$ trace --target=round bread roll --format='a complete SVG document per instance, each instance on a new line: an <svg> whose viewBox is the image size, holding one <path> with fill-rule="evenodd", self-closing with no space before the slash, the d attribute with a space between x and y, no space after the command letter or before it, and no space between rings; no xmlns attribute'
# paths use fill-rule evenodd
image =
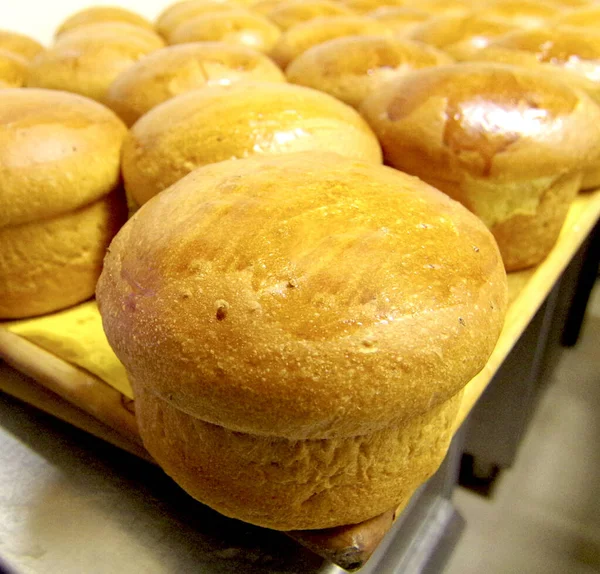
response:
<svg viewBox="0 0 600 574"><path fill-rule="evenodd" d="M155 26L159 34L169 43L171 43L171 36L176 29L182 24L197 16L210 13L240 9L240 5L232 1L220 0L185 0L187 1L178 2L165 9L158 17Z"/></svg>
<svg viewBox="0 0 600 574"><path fill-rule="evenodd" d="M364 17L356 16L339 16L335 17L322 17L295 26L283 34L270 53L271 57L283 70L298 56L310 48L332 39L347 36L365 35L382 36L391 36L390 30L380 23Z"/></svg>
<svg viewBox="0 0 600 574"><path fill-rule="evenodd" d="M195 17L177 27L170 37L170 44L177 44L195 42L217 41L244 46L263 52L269 52L282 34L277 26L264 17L246 10L231 11L210 13Z"/></svg>
<svg viewBox="0 0 600 574"><path fill-rule="evenodd" d="M554 245L571 202L579 188L583 172L598 156L600 145L600 108L584 93L559 82L549 75L516 67L473 63L420 70L392 81L364 101L361 111L379 137L387 163L397 168L420 177L462 203L482 219L495 236L508 271L525 268L539 263Z"/></svg>
<svg viewBox="0 0 600 574"><path fill-rule="evenodd" d="M388 6L384 6L364 15L367 17L375 20L387 27L392 33L398 36L408 36L412 30L420 24L430 19L430 14L413 8L408 8Z"/></svg>
<svg viewBox="0 0 600 574"><path fill-rule="evenodd" d="M318 17L353 15L354 11L341 4L332 0L285 0L273 8L266 16L281 29L285 31L300 23L308 21Z"/></svg>
<svg viewBox="0 0 600 574"><path fill-rule="evenodd" d="M126 206L121 193L114 192L90 204L60 215L15 226L0 227L0 319L14 319L40 315L63 309L89 299L93 296L106 251L112 239L126 220L127 215Z"/></svg>
<svg viewBox="0 0 600 574"><path fill-rule="evenodd" d="M153 30L153 26L147 19L136 13L120 7L112 6L92 6L76 13L65 20L59 27L56 32L57 37L65 32L85 25L108 22L122 22L138 26L146 29Z"/></svg>
<svg viewBox="0 0 600 574"><path fill-rule="evenodd" d="M255 154L277 154L308 150L335 150L346 156L381 164L381 151L377 140L365 122L356 111L328 95L304 87L272 83L245 83L222 87L212 87L180 95L151 110L133 126L124 144L122 158L122 171L128 196L140 206L199 166L235 158L242 158Z"/></svg>
<svg viewBox="0 0 600 574"><path fill-rule="evenodd" d="M447 52L457 59L464 60L468 59L474 52L487 46L491 38L503 35L517 29L516 25L474 14L463 16L441 16L430 20L414 28L409 37L415 40L434 46Z"/></svg>
<svg viewBox="0 0 600 574"><path fill-rule="evenodd" d="M365 97L377 90L388 80L420 68L449 64L453 61L448 55L432 47L402 39L372 36L352 36L334 39L316 46L303 53L286 68L286 75L290 82L314 88L325 92L354 107L358 107Z"/></svg>
<svg viewBox="0 0 600 574"><path fill-rule="evenodd" d="M217 86L225 86L244 81L285 82L285 77L279 68L264 54L245 47L217 42L201 42L167 47L150 54L118 76L109 89L105 103L131 127L140 117L159 104L185 92L204 87Z"/></svg>
<svg viewBox="0 0 600 574"><path fill-rule="evenodd" d="M12 31L0 30L0 49L10 51L30 60L40 53L44 51L44 47L37 41L27 36Z"/></svg>
<svg viewBox="0 0 600 574"><path fill-rule="evenodd" d="M22 56L16 53L0 48L0 80L4 87L22 87L26 80L28 71L28 61Z"/></svg>
<svg viewBox="0 0 600 574"><path fill-rule="evenodd" d="M0 319L19 318L55 311L92 297L107 246L126 217L125 201L118 190L120 186L119 159L126 128L111 111L88 99L62 92L31 89L7 89L0 92Z"/></svg>
<svg viewBox="0 0 600 574"><path fill-rule="evenodd" d="M584 90L600 105L600 33L587 32L583 34L579 28L556 28L547 26L539 28L514 32L492 40L486 48L471 53L471 60L489 61L512 64L524 67L542 70L571 85ZM600 158L583 173L582 189L588 189L600 186Z"/></svg>
<svg viewBox="0 0 600 574"><path fill-rule="evenodd" d="M549 20L557 17L561 15L563 10L560 6L546 2L542 0L496 0L482 6L476 13L487 18L499 20L516 26L520 28L527 29L535 28L543 25Z"/></svg>
<svg viewBox="0 0 600 574"><path fill-rule="evenodd" d="M38 87L73 92L103 102L109 87L118 75L144 56L164 46L162 39L156 34L148 30L126 23L102 23L82 26L62 34L53 48L37 56L31 63L27 85L31 87Z"/></svg>
<svg viewBox="0 0 600 574"><path fill-rule="evenodd" d="M320 151L222 162L195 171L139 210L113 241L96 293L108 340L125 366L133 385L142 438L155 459L194 496L229 516L277 529L322 528L365 520L403 502L443 459L464 385L485 365L500 332L507 303L506 279L497 247L486 227L463 207L417 179L384 167Z"/></svg>

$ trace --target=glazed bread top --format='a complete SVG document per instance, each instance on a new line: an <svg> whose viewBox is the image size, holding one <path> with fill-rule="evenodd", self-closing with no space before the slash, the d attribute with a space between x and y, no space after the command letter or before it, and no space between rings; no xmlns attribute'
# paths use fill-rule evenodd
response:
<svg viewBox="0 0 600 574"><path fill-rule="evenodd" d="M477 14L489 18L496 19L519 26L521 28L534 28L542 25L547 21L560 16L564 10L561 6L540 0L497 0L482 5L480 9L477 10Z"/></svg>
<svg viewBox="0 0 600 574"><path fill-rule="evenodd" d="M108 340L132 377L173 406L203 420L236 431L295 439L364 435L423 413L451 398L485 365L499 335L507 302L507 289L503 265L493 237L478 218L442 193L414 178L391 169L321 151L222 162L198 169L141 208L113 240L96 293Z"/></svg>
<svg viewBox="0 0 600 574"><path fill-rule="evenodd" d="M185 0L187 1L177 2L168 7L160 14L155 23L155 27L159 34L170 43L172 33L174 32L179 25L197 16L214 12L233 10L239 10L241 6L233 2L227 2L220 0Z"/></svg>
<svg viewBox="0 0 600 574"><path fill-rule="evenodd" d="M389 79L421 68L449 64L454 62L446 53L424 44L392 37L366 36L349 36L334 39L311 48L296 58L286 69L286 75L291 82L322 90L355 107L366 97Z"/></svg>
<svg viewBox="0 0 600 574"><path fill-rule="evenodd" d="M285 32L281 37L270 53L271 58L284 69L297 57L305 51L312 47L332 39L345 36L366 35L391 35L391 31L383 24L372 19L359 16L334 16L317 18L297 25Z"/></svg>
<svg viewBox="0 0 600 574"><path fill-rule="evenodd" d="M237 82L250 80L276 82L285 82L285 77L273 61L263 54L247 47L217 42L199 42L166 47L150 54L120 74L110 87L106 99L106 104L118 114L128 125L132 125L140 117L159 104L182 93L204 87L233 84Z"/></svg>
<svg viewBox="0 0 600 574"><path fill-rule="evenodd" d="M310 150L335 151L350 157L381 163L381 151L378 141L367 124L354 109L326 94L308 88L282 83L245 83L222 87L212 87L180 95L158 106L141 118L132 128L123 147L122 168L126 189L136 203L141 205L197 167L234 158L242 158L257 154L276 154Z"/></svg>
<svg viewBox="0 0 600 574"><path fill-rule="evenodd" d="M119 183L119 161L121 146L126 133L125 125L107 108L87 98L64 92L21 88L0 91L0 227L15 225L62 214L91 203L112 191Z"/></svg>
<svg viewBox="0 0 600 574"><path fill-rule="evenodd" d="M197 16L179 25L170 36L170 43L175 44L205 41L218 41L240 45L255 49L262 52L269 52L278 40L281 34L279 28L265 17L247 10L241 9L224 12L213 12Z"/></svg>
<svg viewBox="0 0 600 574"><path fill-rule="evenodd" d="M120 7L114 6L93 6L80 11L72 15L63 22L58 28L56 32L57 37L67 31L86 25L105 22L123 22L138 26L146 29L153 30L153 25L147 19L136 13Z"/></svg>
<svg viewBox="0 0 600 574"><path fill-rule="evenodd" d="M340 3L332 0L284 0L267 13L267 17L279 27L283 30L287 30L297 24L311 20L318 17L335 16L353 15L354 11Z"/></svg>
<svg viewBox="0 0 600 574"><path fill-rule="evenodd" d="M446 181L459 181L466 175L504 184L517 180L554 176L577 169L584 169L600 152L600 126L594 120L600 117L600 110L584 92L573 89L542 72L492 63L465 63L420 70L389 82L363 103L362 111L382 141L386 156L394 157L412 173L421 173L425 170Z"/></svg>
<svg viewBox="0 0 600 574"><path fill-rule="evenodd" d="M0 49L4 49L13 52L22 56L29 60L33 59L38 54L44 51L44 47L37 41L25 35L16 32L5 30L0 30Z"/></svg>
<svg viewBox="0 0 600 574"><path fill-rule="evenodd" d="M470 14L465 16L440 16L432 19L416 27L410 34L410 38L448 51L452 55L459 49L463 48L465 44L471 46L470 51L480 49L488 44L490 39L515 30L517 26L504 21L487 18L483 16Z"/></svg>

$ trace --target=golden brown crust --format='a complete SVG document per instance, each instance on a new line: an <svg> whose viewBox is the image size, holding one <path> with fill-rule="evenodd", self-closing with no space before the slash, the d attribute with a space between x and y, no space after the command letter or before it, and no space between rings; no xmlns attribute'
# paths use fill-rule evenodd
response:
<svg viewBox="0 0 600 574"><path fill-rule="evenodd" d="M302 53L286 68L286 76L290 82L318 89L327 93L354 107L358 107L367 95L374 92L388 80L421 68L449 64L453 61L448 55L434 48L415 42L388 37L366 36L351 36L334 39L316 46Z"/></svg>
<svg viewBox="0 0 600 574"><path fill-rule="evenodd" d="M467 59L470 53L487 45L490 39L515 30L517 26L504 21L494 19L474 14L460 16L442 16L434 18L414 28L410 35L410 38L436 47L444 50L452 55L459 54L461 59Z"/></svg>
<svg viewBox="0 0 600 574"><path fill-rule="evenodd" d="M238 45L242 45L263 52L269 52L282 34L277 26L261 15L240 9L226 12L213 12L195 17L179 25L170 36L170 44L177 44L195 42L218 41Z"/></svg>
<svg viewBox="0 0 600 574"><path fill-rule="evenodd" d="M340 16L353 15L354 11L337 2L330 0L285 0L273 8L266 16L281 29L285 31L300 23L309 21L317 17Z"/></svg>
<svg viewBox="0 0 600 574"><path fill-rule="evenodd" d="M165 45L158 35L148 30L127 23L99 23L79 27L63 33L52 48L36 57L31 64L27 86L67 91L80 94L99 101L103 101L109 86L120 73L144 56Z"/></svg>
<svg viewBox="0 0 600 574"><path fill-rule="evenodd" d="M412 30L422 23L430 19L432 15L414 8L387 6L383 6L365 14L367 18L373 19L382 24L392 32L397 35L408 36Z"/></svg>
<svg viewBox="0 0 600 574"><path fill-rule="evenodd" d="M381 151L377 140L366 123L355 110L327 95L307 88L281 83L245 83L224 87L212 87L180 95L150 111L134 125L124 144L122 158L122 170L127 190L135 202L141 205L197 167L233 158L242 158L257 154L274 154L308 150L335 150L345 156L381 163Z"/></svg>
<svg viewBox="0 0 600 574"><path fill-rule="evenodd" d="M112 109L130 126L152 108L180 94L202 87L208 87L216 85L228 85L243 81L257 81L284 82L285 78L280 69L266 56L254 50L242 46L230 45L219 42L201 42L167 47L150 54L118 76L110 87L105 103Z"/></svg>
<svg viewBox="0 0 600 574"><path fill-rule="evenodd" d="M170 44L171 35L179 25L199 15L215 12L237 10L241 7L236 3L220 0L187 0L174 3L165 9L157 18L155 26L158 33Z"/></svg>
<svg viewBox="0 0 600 574"><path fill-rule="evenodd" d="M110 193L119 183L119 156L126 129L122 122L109 110L91 100L62 92L32 89L11 89L0 91L0 228L57 216L90 203Z"/></svg>
<svg viewBox="0 0 600 574"><path fill-rule="evenodd" d="M76 13L67 18L58 28L56 32L57 37L70 30L86 25L104 22L122 22L138 26L149 30L153 30L153 25L147 19L136 13L120 7L114 6L92 6Z"/></svg>
<svg viewBox="0 0 600 574"><path fill-rule="evenodd" d="M453 396L483 367L496 343L506 309L506 281L500 254L488 229L462 206L417 179L387 168L320 151L222 162L198 170L141 208L115 238L96 292L108 340L134 380L170 402L173 407L234 431L293 439L344 437L371 433L423 413Z"/></svg>
<svg viewBox="0 0 600 574"><path fill-rule="evenodd" d="M312 47L332 39L346 36L365 35L391 35L390 30L380 23L368 18L357 16L339 16L335 17L322 17L295 26L284 33L271 51L270 56L284 70L294 59L307 50Z"/></svg>
<svg viewBox="0 0 600 574"><path fill-rule="evenodd" d="M512 64L542 71L569 85L583 90L600 105L600 34L591 32L582 33L581 29L565 27L560 29L545 26L531 30L516 31L491 40L487 46L470 54L470 59L476 61L488 61ZM586 189L600 186L600 158L584 175L582 187Z"/></svg>
<svg viewBox="0 0 600 574"><path fill-rule="evenodd" d="M460 403L461 393L439 406L399 427L387 428L367 436L322 440L289 440L239 433L201 421L177 410L161 399L148 392L143 385L135 384L136 414L145 446L162 467L191 495L225 515L265 527L281 530L317 529L361 522L406 502L417 488L437 470L446 453L452 435L451 428Z"/></svg>
<svg viewBox="0 0 600 574"><path fill-rule="evenodd" d="M15 88L23 86L27 76L28 68L28 61L22 56L16 53L0 48L0 80L3 83L4 87Z"/></svg>
<svg viewBox="0 0 600 574"><path fill-rule="evenodd" d="M37 41L25 35L16 32L4 30L0 30L0 48L13 52L22 56L29 60L33 59L35 56L44 51L44 47Z"/></svg>
<svg viewBox="0 0 600 574"><path fill-rule="evenodd" d="M585 94L557 81L554 77L539 72L493 64L460 64L454 66L426 69L390 82L363 103L362 112L378 135L387 161L395 167L418 176L460 201L479 216L491 229L518 215L536 215L544 196L565 175L582 171L595 161L600 151L600 110ZM564 213L554 209L552 213Z"/></svg>
<svg viewBox="0 0 600 574"><path fill-rule="evenodd" d="M28 317L53 312L81 302L93 296L96 283L101 271L103 259L110 242L126 219L125 201L121 192L114 192L95 202L70 212L44 220L0 228L0 319L11 319Z"/></svg>
<svg viewBox="0 0 600 574"><path fill-rule="evenodd" d="M495 19L514 24L521 28L529 29L544 25L547 21L560 16L563 10L560 6L541 0L496 0L483 5L476 13L487 18Z"/></svg>

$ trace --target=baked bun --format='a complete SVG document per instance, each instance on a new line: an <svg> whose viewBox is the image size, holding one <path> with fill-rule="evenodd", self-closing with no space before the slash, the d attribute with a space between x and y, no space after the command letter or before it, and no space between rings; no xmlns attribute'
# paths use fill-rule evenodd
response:
<svg viewBox="0 0 600 574"><path fill-rule="evenodd" d="M170 37L170 44L176 44L194 42L216 41L245 46L263 52L269 52L282 34L277 26L261 15L240 9L234 11L210 13L195 17L177 27Z"/></svg>
<svg viewBox="0 0 600 574"><path fill-rule="evenodd" d="M187 0L173 4L165 9L159 16L156 21L155 27L159 34L169 43L171 43L171 35L180 25L192 19L197 16L214 12L220 12L240 9L240 5L233 2L228 2L224 0Z"/></svg>
<svg viewBox="0 0 600 574"><path fill-rule="evenodd" d="M124 199L119 191L119 155L126 128L111 111L88 99L62 92L31 89L8 89L0 91L0 163L2 170L0 181L0 319L17 318L51 312L82 301L92 296L107 246L126 217Z"/></svg>
<svg viewBox="0 0 600 574"><path fill-rule="evenodd" d="M554 28L547 26L536 29L517 31L492 40L486 48L471 53L471 59L513 64L518 66L542 70L571 85L584 90L600 105L600 33L583 32L576 28ZM585 190L600 186L600 157L594 165L585 171L582 186Z"/></svg>
<svg viewBox="0 0 600 574"><path fill-rule="evenodd" d="M82 26L62 34L52 48L38 55L31 63L27 85L31 87L37 87L74 92L102 102L110 85L119 74L144 56L164 46L162 39L151 31L129 24L116 22L93 24Z"/></svg>
<svg viewBox="0 0 600 574"><path fill-rule="evenodd" d="M457 59L464 60L468 59L474 52L487 46L491 38L497 37L516 30L517 26L504 21L487 18L479 15L472 14L464 16L441 16L430 20L414 28L409 36L411 39L434 46L447 52Z"/></svg>
<svg viewBox="0 0 600 574"><path fill-rule="evenodd" d="M123 147L122 170L127 192L136 204L141 205L201 165L257 154L277 154L308 150L335 150L345 156L381 163L381 151L377 140L365 122L356 111L328 95L304 87L273 83L245 83L224 87L212 87L180 95L151 110L133 126Z"/></svg>
<svg viewBox="0 0 600 574"><path fill-rule="evenodd" d="M543 25L549 20L557 17L561 15L563 10L560 6L539 0L495 0L482 6L476 13L487 18L499 20L516 26L520 28L527 29L535 28Z"/></svg>
<svg viewBox="0 0 600 574"><path fill-rule="evenodd" d="M0 30L0 49L10 51L30 60L40 53L44 51L44 47L37 41L25 35L10 31L4 30Z"/></svg>
<svg viewBox="0 0 600 574"><path fill-rule="evenodd" d="M316 46L303 53L286 68L286 75L290 82L314 88L325 92L354 107L358 107L365 97L374 92L388 80L420 68L449 64L453 61L448 55L432 47L407 40L388 37L366 36L350 36L335 39Z"/></svg>
<svg viewBox="0 0 600 574"><path fill-rule="evenodd" d="M284 33L271 51L270 56L284 70L294 59L307 50L312 47L332 39L347 36L365 35L382 36L390 36L391 32L382 24L368 18L357 16L339 16L335 17L322 17L295 26Z"/></svg>
<svg viewBox="0 0 600 574"><path fill-rule="evenodd" d="M379 137L386 161L398 169L416 175L461 202L481 218L496 237L507 269L511 271L535 265L545 257L556 241L571 201L579 189L583 172L598 156L600 145L600 109L584 92L576 90L546 74L515 67L490 64L473 63L420 70L392 81L364 101L361 111Z"/></svg>
<svg viewBox="0 0 600 574"><path fill-rule="evenodd" d="M482 223L459 204L415 178L390 169L324 152L314 152L222 162L197 170L140 209L113 241L96 294L108 340L125 366L133 385L141 434L153 457L194 496L227 515L275 529L321 528L365 520L405 501L419 484L436 470L447 448L462 388L484 365L499 335L506 306L506 279L496 244Z"/></svg>
<svg viewBox="0 0 600 574"><path fill-rule="evenodd" d="M28 71L28 61L22 56L16 53L0 48L0 80L4 87L22 87L26 80Z"/></svg>
<svg viewBox="0 0 600 574"><path fill-rule="evenodd" d="M114 6L92 6L76 13L67 18L59 27L56 32L56 37L67 31L86 25L99 23L112 22L120 22L135 25L146 29L153 30L153 26L147 19L136 13L120 7Z"/></svg>
<svg viewBox="0 0 600 574"><path fill-rule="evenodd" d="M431 18L430 14L413 8L387 6L386 5L364 15L368 18L373 19L385 26L394 34L400 36L407 36L415 27Z"/></svg>
<svg viewBox="0 0 600 574"><path fill-rule="evenodd" d="M199 88L217 85L228 85L243 81L257 81L284 82L285 78L280 69L265 55L246 47L216 42L203 42L172 46L153 52L120 74L110 87L105 103L114 111L130 126L140 117L159 104L179 94Z"/></svg>
<svg viewBox="0 0 600 574"><path fill-rule="evenodd" d="M318 17L354 15L354 11L337 2L330 0L285 0L273 8L267 15L269 19L284 31L300 23L308 21Z"/></svg>

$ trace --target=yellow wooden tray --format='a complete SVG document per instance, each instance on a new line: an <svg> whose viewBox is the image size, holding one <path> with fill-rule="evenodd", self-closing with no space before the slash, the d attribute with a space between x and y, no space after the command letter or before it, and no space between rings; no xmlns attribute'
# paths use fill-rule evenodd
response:
<svg viewBox="0 0 600 574"><path fill-rule="evenodd" d="M133 395L123 367L111 350L103 333L99 314L95 302L91 301L68 310L45 317L3 324L0 328L0 357L13 367L32 378L36 383L0 375L0 389L139 456L150 458L140 442L133 410ZM466 386L455 428L463 422L535 314L562 273L600 217L600 190L580 194L572 205L558 241L546 260L537 267L508 275L510 304L504 328L494 351L484 369ZM318 531L292 533L293 537L324 557L344 567L346 563L363 564L371 555L401 509L392 510L363 524Z"/></svg>

